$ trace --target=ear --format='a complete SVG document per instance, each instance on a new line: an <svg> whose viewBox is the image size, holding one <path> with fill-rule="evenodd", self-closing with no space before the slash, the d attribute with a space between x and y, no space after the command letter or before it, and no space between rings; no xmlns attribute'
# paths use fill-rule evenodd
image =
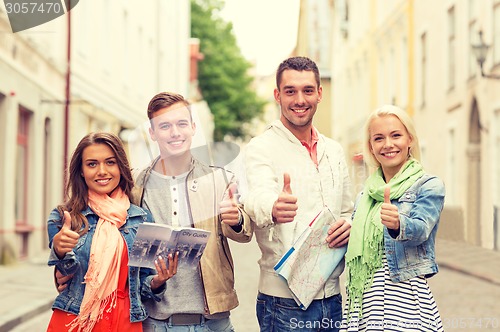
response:
<svg viewBox="0 0 500 332"><path fill-rule="evenodd" d="M370 141L368 142L369 152L373 155L374 155L373 148L371 142Z"/></svg>
<svg viewBox="0 0 500 332"><path fill-rule="evenodd" d="M279 90L276 87L274 90L274 97L277 103L279 104L281 103L280 94Z"/></svg>
<svg viewBox="0 0 500 332"><path fill-rule="evenodd" d="M149 134L150 136L153 141L156 141L155 133L151 127L149 127L148 132L149 130Z"/></svg>
<svg viewBox="0 0 500 332"><path fill-rule="evenodd" d="M194 122L192 122L193 135L193 137L196 132L196 123Z"/></svg>

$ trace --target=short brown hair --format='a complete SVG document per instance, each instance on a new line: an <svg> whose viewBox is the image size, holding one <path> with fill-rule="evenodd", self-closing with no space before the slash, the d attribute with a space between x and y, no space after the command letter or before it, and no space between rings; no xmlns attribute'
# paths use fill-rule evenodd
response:
<svg viewBox="0 0 500 332"><path fill-rule="evenodd" d="M175 104L180 103L184 104L188 109L190 114L191 122L192 118L190 104L182 95L176 93L168 92L161 92L154 96L151 100L148 105L147 114L150 121L154 117L154 113L164 108L169 107Z"/></svg>
<svg viewBox="0 0 500 332"><path fill-rule="evenodd" d="M318 88L320 85L320 77L319 70L315 62L310 59L306 57L302 57L291 57L283 61L279 66L276 73L276 82L277 88L279 91L283 72L286 70L307 71L311 71L314 73L316 81Z"/></svg>

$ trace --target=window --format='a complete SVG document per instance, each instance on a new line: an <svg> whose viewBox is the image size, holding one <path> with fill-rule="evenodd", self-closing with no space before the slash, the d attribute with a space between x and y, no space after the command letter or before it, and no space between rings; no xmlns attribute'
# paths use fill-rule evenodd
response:
<svg viewBox="0 0 500 332"><path fill-rule="evenodd" d="M426 97L427 65L427 48L426 33L424 32L421 36L421 41L420 39L421 47L421 83L420 90L421 108L424 108L426 103Z"/></svg>
<svg viewBox="0 0 500 332"><path fill-rule="evenodd" d="M493 64L496 65L500 65L500 1L496 1L496 2L493 9L493 36L492 40L493 56Z"/></svg>
<svg viewBox="0 0 500 332"><path fill-rule="evenodd" d="M381 104L386 103L385 94L386 83L385 72L385 62L383 56L380 56L379 62L378 75L378 100L377 104Z"/></svg>
<svg viewBox="0 0 500 332"><path fill-rule="evenodd" d="M3 204L6 193L4 182L5 180L5 173L4 169L6 162L5 163L6 157L6 138L5 136L7 123L6 119L7 107L5 102L6 98L0 91L0 160L3 160L0 163L0 181L2 181L2 185L0 185L0 201ZM4 225L5 225L4 221L0 220L0 233Z"/></svg>
<svg viewBox="0 0 500 332"><path fill-rule="evenodd" d="M101 48L102 52L100 57L103 72L106 76L113 72L113 65L112 61L113 47L111 37L112 32L113 34L113 16L111 13L110 5L111 5L109 0L104 0L102 4L104 8L102 13L100 13L101 17L101 32L98 34L101 40Z"/></svg>
<svg viewBox="0 0 500 332"><path fill-rule="evenodd" d="M456 138L455 129L451 128L448 132L447 163L447 177L446 181L447 193L446 198L449 204L456 204L456 198L457 200L456 193L457 186L456 167L456 162L457 164L455 152L456 148Z"/></svg>
<svg viewBox="0 0 500 332"><path fill-rule="evenodd" d="M476 22L476 18L477 4L476 0L469 0L469 18L468 16L469 22L468 30L469 38L469 45L473 45L478 44L479 40L478 39L478 30ZM468 78L472 77L476 75L477 67L477 62L473 51L471 46L467 49L469 50L468 63Z"/></svg>
<svg viewBox="0 0 500 332"><path fill-rule="evenodd" d="M130 24L128 15L127 11L124 11L122 18L123 19L122 24L122 28L123 32L121 36L122 40L122 51L121 55L122 61L122 71L121 69L124 87L126 90L129 86L131 78L130 67L130 56L131 50L129 50L129 45L128 41L131 37L130 30Z"/></svg>
<svg viewBox="0 0 500 332"><path fill-rule="evenodd" d="M455 86L455 81L456 77L455 76L456 68L455 49L456 45L455 10L452 6L448 11L448 86L449 90L453 90Z"/></svg>
<svg viewBox="0 0 500 332"><path fill-rule="evenodd" d="M44 145L43 166L44 166L43 171L44 172L43 185L44 195L43 200L44 216L48 216L52 208L50 198L52 190L52 181L51 177L52 163L52 157L51 140L52 142L51 133L51 122L49 117L45 119ZM43 233L42 241L44 249L48 247L48 238L45 231Z"/></svg>
<svg viewBox="0 0 500 332"><path fill-rule="evenodd" d="M494 192L493 202L494 214L494 247L496 250L500 250L500 181L500 117L500 110L497 110L495 114L494 121L495 126L494 147L494 154L495 154L493 178Z"/></svg>
<svg viewBox="0 0 500 332"><path fill-rule="evenodd" d="M408 106L408 67L409 69L408 60L408 56L407 41L404 37L401 42L401 48L400 71L400 77L401 81L399 85L401 89L400 94L400 100L399 104L405 108Z"/></svg>
<svg viewBox="0 0 500 332"><path fill-rule="evenodd" d="M391 47L389 54L389 64L387 67L388 94L387 99L392 104L396 104L396 94L395 79L396 81L395 72L396 72L395 67L396 61L394 48Z"/></svg>
<svg viewBox="0 0 500 332"><path fill-rule="evenodd" d="M348 1L344 0L338 2L338 11L340 14L340 22L339 27L340 25L340 31L343 37L346 38L348 37L349 27L349 10Z"/></svg>
<svg viewBox="0 0 500 332"><path fill-rule="evenodd" d="M496 130L495 131L496 133L494 137L494 147L495 155L494 170L493 174L494 178L492 179L495 186L496 187L494 191L495 193L493 199L496 205L500 208L500 109L495 114L495 120L494 122Z"/></svg>
<svg viewBox="0 0 500 332"><path fill-rule="evenodd" d="M77 42L73 43L74 47L77 49L77 53L84 58L88 57L91 52L92 46L90 43L90 36L92 36L93 29L93 25L89 23L89 6L86 2L86 4L80 4L78 7L78 15L74 15L75 19L75 23L72 23L72 28L76 32L75 39L77 39ZM91 62L90 58L88 62Z"/></svg>
<svg viewBox="0 0 500 332"><path fill-rule="evenodd" d="M16 232L21 234L22 238L20 252L20 257L26 257L28 253L28 233L32 230L28 222L28 208L29 204L28 197L29 152L29 129L31 113L20 106L19 111L19 116L17 140L16 157L15 190L16 191L15 200Z"/></svg>

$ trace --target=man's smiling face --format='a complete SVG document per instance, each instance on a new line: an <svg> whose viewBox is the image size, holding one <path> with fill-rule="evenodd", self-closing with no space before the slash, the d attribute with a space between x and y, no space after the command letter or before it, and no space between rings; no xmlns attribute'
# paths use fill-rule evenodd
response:
<svg viewBox="0 0 500 332"><path fill-rule="evenodd" d="M161 155L164 158L179 156L189 152L192 143L192 139L195 133L195 125L192 121L191 115L189 109L182 103L177 103L173 105L162 109L154 113L155 117L151 119L152 127L149 131L152 140L158 143Z"/></svg>

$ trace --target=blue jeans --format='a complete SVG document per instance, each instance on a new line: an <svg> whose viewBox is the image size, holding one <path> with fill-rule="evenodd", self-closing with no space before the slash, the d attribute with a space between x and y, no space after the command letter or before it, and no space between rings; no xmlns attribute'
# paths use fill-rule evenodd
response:
<svg viewBox="0 0 500 332"><path fill-rule="evenodd" d="M275 297L266 295L259 292L257 299L256 310L258 320L261 332L278 332L301 331L338 331L341 324L342 316L342 298L340 294L327 298L319 300L314 300L310 305L307 310L303 310L298 307L295 300L291 299Z"/></svg>
<svg viewBox="0 0 500 332"><path fill-rule="evenodd" d="M201 324L195 325L177 325L175 326L169 323L169 320L156 320L150 317L148 317L143 323L143 331L146 332L214 332L234 332L234 329L229 318L218 319L204 320Z"/></svg>

